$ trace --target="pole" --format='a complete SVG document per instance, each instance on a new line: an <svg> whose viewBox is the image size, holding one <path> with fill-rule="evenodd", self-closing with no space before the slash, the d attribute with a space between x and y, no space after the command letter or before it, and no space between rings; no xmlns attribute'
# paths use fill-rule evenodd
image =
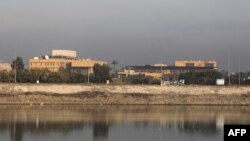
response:
<svg viewBox="0 0 250 141"><path fill-rule="evenodd" d="M16 59L15 61L15 83L17 83L17 74L16 63Z"/></svg>
<svg viewBox="0 0 250 141"><path fill-rule="evenodd" d="M89 71L89 67L87 70L88 80L88 85L90 81Z"/></svg>
<svg viewBox="0 0 250 141"><path fill-rule="evenodd" d="M231 85L231 73L230 69L231 65L231 57L229 53L228 56L228 76L229 80L228 81L228 85Z"/></svg>
<svg viewBox="0 0 250 141"><path fill-rule="evenodd" d="M250 67L248 67L248 77L250 74Z"/></svg>
<svg viewBox="0 0 250 141"><path fill-rule="evenodd" d="M239 74L238 75L239 79L238 77L239 81L238 84L241 85L241 64L239 60Z"/></svg>
<svg viewBox="0 0 250 141"><path fill-rule="evenodd" d="M16 47L15 49L15 61L14 59L15 67L15 83L17 83L17 58Z"/></svg>
<svg viewBox="0 0 250 141"><path fill-rule="evenodd" d="M120 63L119 68L120 66L119 70L120 72L123 71L122 66L122 61L120 61ZM120 78L122 84L123 81L122 74L120 76L118 73L118 78Z"/></svg>
<svg viewBox="0 0 250 141"><path fill-rule="evenodd" d="M163 85L163 71L162 73L163 69L162 67L164 67L162 65L164 64L161 64L161 85Z"/></svg>

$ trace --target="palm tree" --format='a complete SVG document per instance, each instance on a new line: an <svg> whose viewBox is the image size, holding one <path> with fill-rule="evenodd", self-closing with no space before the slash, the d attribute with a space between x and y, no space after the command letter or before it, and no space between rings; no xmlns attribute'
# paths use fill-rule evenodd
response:
<svg viewBox="0 0 250 141"><path fill-rule="evenodd" d="M115 72L116 69L116 66L118 63L119 62L115 60L111 62L113 63L111 64L115 67L113 68Z"/></svg>
<svg viewBox="0 0 250 141"><path fill-rule="evenodd" d="M118 61L114 60L113 62L112 60L112 64L114 67L113 68L114 72L114 76L115 78L117 74L116 70L116 66L118 63Z"/></svg>

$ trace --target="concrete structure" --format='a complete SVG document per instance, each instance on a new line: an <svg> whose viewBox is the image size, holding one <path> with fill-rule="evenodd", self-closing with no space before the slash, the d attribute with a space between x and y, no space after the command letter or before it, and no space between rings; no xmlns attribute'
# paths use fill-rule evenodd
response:
<svg viewBox="0 0 250 141"><path fill-rule="evenodd" d="M12 69L10 64L2 61L0 61L0 72L2 70L11 71L11 69Z"/></svg>
<svg viewBox="0 0 250 141"><path fill-rule="evenodd" d="M95 60L87 59L78 59L75 51L59 50L52 50L52 56L46 56L42 58L35 57L29 61L29 68L32 69L47 69L53 72L55 72L59 70L60 68L64 68L69 70L74 73L79 73L84 74L93 73L93 68L95 64L101 64L99 65L108 64L106 61Z"/></svg>
<svg viewBox="0 0 250 141"><path fill-rule="evenodd" d="M124 77L139 75L147 76L155 78L160 78L161 77L161 73L157 72L144 72L136 70L128 69L124 69L122 72L118 72L118 76L122 77L126 76Z"/></svg>
<svg viewBox="0 0 250 141"><path fill-rule="evenodd" d="M140 75L149 76L155 78L161 79L163 76L163 79L168 80L174 80L179 74L186 73L192 71L199 72L203 72L207 71L216 70L217 68L217 63L214 61L176 61L175 64L175 66L159 65L155 65L135 66L127 66L122 72L118 72L118 75L121 77L126 77L136 75ZM193 65L191 66L187 63L193 63Z"/></svg>
<svg viewBox="0 0 250 141"><path fill-rule="evenodd" d="M76 58L77 56L77 52L76 51L68 50L53 50L51 51L52 53L52 57L54 58L59 57L63 57Z"/></svg>
<svg viewBox="0 0 250 141"><path fill-rule="evenodd" d="M176 60L175 62L175 66L178 67L212 67L217 68L217 62L213 60L214 61L210 61L196 60Z"/></svg>

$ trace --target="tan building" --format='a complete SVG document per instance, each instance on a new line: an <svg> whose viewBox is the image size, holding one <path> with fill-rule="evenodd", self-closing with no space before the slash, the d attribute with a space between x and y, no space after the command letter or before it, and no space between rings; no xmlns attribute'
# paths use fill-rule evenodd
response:
<svg viewBox="0 0 250 141"><path fill-rule="evenodd" d="M30 59L29 65L30 69L47 69L54 72L58 71L61 68L67 68L67 64L68 66L70 62L74 60L61 59L55 58L44 59L46 58L33 58L35 59Z"/></svg>
<svg viewBox="0 0 250 141"><path fill-rule="evenodd" d="M125 77L123 76L127 77L130 76L143 75L147 77L157 78L161 78L161 73L157 72L140 72L133 70L129 70L125 69L124 71L120 72L118 72L118 76L123 77L121 76Z"/></svg>
<svg viewBox="0 0 250 141"><path fill-rule="evenodd" d="M175 66L180 67L212 67L217 68L217 62L215 61L210 61L194 60L176 60L175 62Z"/></svg>
<svg viewBox="0 0 250 141"><path fill-rule="evenodd" d="M122 71L120 72L118 72L118 76L123 76L127 77L130 76L143 75L147 77L149 77L156 78L156 79L160 78L164 75L166 75L170 74L170 70L163 69L167 67L167 65L165 64L153 64L155 65L150 66L152 65L140 66L132 66L128 67Z"/></svg>
<svg viewBox="0 0 250 141"><path fill-rule="evenodd" d="M200 61L202 60L194 61L185 61L187 60L182 61L178 60L179 61L175 61L175 65L169 66L162 64L149 65L141 66L128 66L122 71L117 74L121 77L125 77L137 75L152 76L150 77L161 79L163 75L163 77L167 77L172 79L177 77L179 74L186 73L192 71L199 72L203 72L207 71L216 70L218 66L216 61Z"/></svg>
<svg viewBox="0 0 250 141"><path fill-rule="evenodd" d="M2 70L11 71L11 69L12 69L10 64L2 61L0 61L0 72Z"/></svg>
<svg viewBox="0 0 250 141"><path fill-rule="evenodd" d="M86 74L89 73L93 73L93 68L95 64L99 64L101 65L108 64L107 62L98 60L84 59L80 60L77 60L71 61L69 65L71 72L78 73Z"/></svg>
<svg viewBox="0 0 250 141"><path fill-rule="evenodd" d="M29 64L30 69L47 69L53 72L55 72L59 70L60 68L64 68L69 70L72 72L76 73L80 73L84 74L93 73L93 68L95 64L101 64L99 65L108 64L107 62L103 61L87 59L80 59L76 58L76 53L75 51L59 50L52 50L52 55L54 56L46 56L42 58L35 57L32 59L30 59Z"/></svg>

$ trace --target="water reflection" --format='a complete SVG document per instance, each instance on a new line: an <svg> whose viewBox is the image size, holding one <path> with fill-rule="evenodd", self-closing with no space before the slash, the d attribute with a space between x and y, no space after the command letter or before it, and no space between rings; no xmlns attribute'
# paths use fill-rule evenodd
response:
<svg viewBox="0 0 250 141"><path fill-rule="evenodd" d="M96 122L94 123L93 124L93 136L94 140L105 139L107 139L109 131L109 125L105 124L107 123L100 122Z"/></svg>
<svg viewBox="0 0 250 141"><path fill-rule="evenodd" d="M145 138L153 136L158 136L158 132L161 132L160 136L167 137L174 135L182 137L195 136L200 137L204 140L206 139L217 138L214 140L222 140L222 127L225 122L234 123L250 123L250 108L246 106L234 106L236 107L221 106L143 106L65 106L0 106L0 134L7 136L8 132L9 139L6 140L18 141L28 140L32 136L47 137L47 136L56 134L59 136L71 137L70 134L76 134L72 140L77 139L78 135L89 140L114 140L119 134L132 139L135 139L140 137L139 133L142 128L143 134ZM132 129L134 133L138 131L138 135L131 136ZM91 133L92 138L88 137ZM0 140L4 139L0 136ZM92 132L88 132L89 129ZM84 137L83 134L87 134ZM186 138L185 140L190 140Z"/></svg>

